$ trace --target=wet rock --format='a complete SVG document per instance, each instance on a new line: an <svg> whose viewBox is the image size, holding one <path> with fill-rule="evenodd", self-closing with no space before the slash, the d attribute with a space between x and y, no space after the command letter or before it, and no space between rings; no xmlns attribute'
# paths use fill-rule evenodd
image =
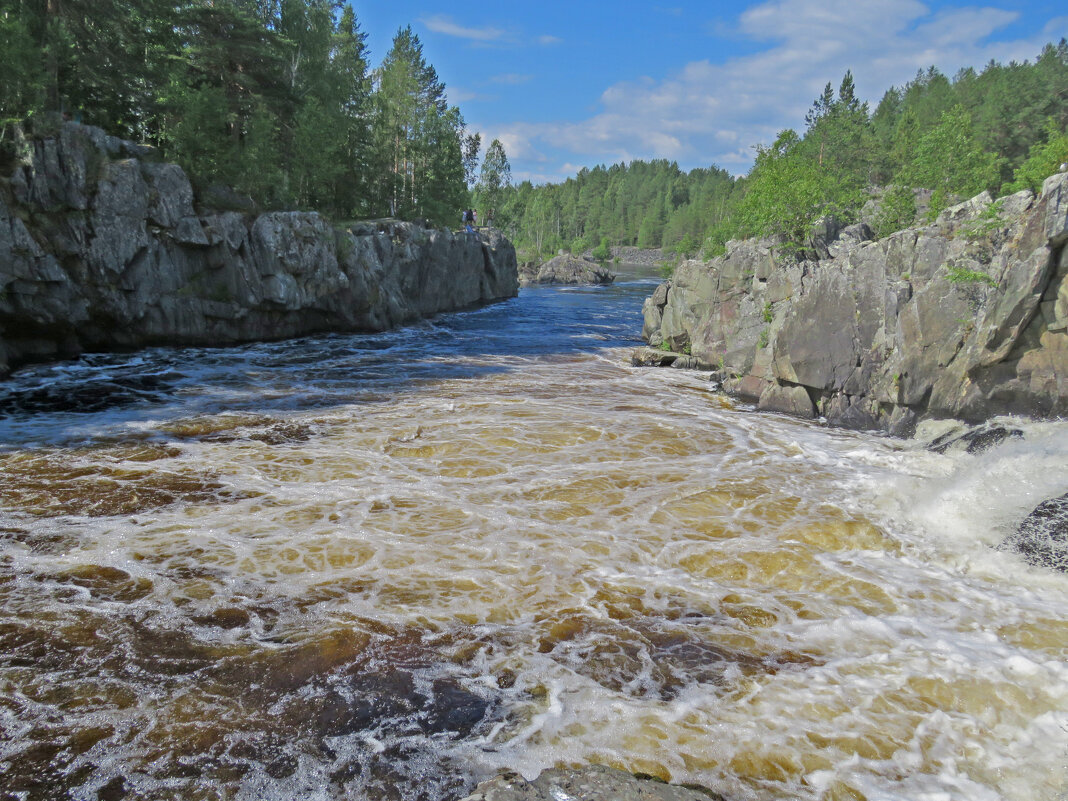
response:
<svg viewBox="0 0 1068 801"><path fill-rule="evenodd" d="M997 446L1010 439L1019 439L1024 437L1023 431L1017 428L1010 428L997 424L986 424L963 431L954 430L937 437L927 446L929 450L942 454L952 451L964 451L970 454L978 454Z"/></svg>
<svg viewBox="0 0 1068 801"><path fill-rule="evenodd" d="M630 359L632 366L659 367L664 367L671 366L680 356L680 354L664 350L646 347L635 349L631 354Z"/></svg>
<svg viewBox="0 0 1068 801"><path fill-rule="evenodd" d="M714 799L725 801L724 797L711 790L691 785L668 784L651 777L639 776L605 766L593 765L578 769L553 769L544 771L533 781L528 781L514 773L505 773L480 785L464 801L707 801Z"/></svg>
<svg viewBox="0 0 1068 801"><path fill-rule="evenodd" d="M1016 531L998 545L998 549L1012 551L1018 554L1030 564L1068 573L1068 493L1057 498L1048 500L1038 505L1024 520Z"/></svg>
<svg viewBox="0 0 1068 801"><path fill-rule="evenodd" d="M388 731L394 734L410 734L468 736L488 715L494 707L493 701L466 689L454 679L440 678L430 683L429 689L421 688L412 672L404 669L387 672L364 672L354 676L344 689L332 689L313 703L311 714L303 704L293 711L297 718L312 721L315 731L328 736L344 735L362 731Z"/></svg>
<svg viewBox="0 0 1068 801"><path fill-rule="evenodd" d="M128 796L129 791L124 778L120 776L113 778L100 787L97 792L97 797L98 801L120 801Z"/></svg>
<svg viewBox="0 0 1068 801"><path fill-rule="evenodd" d="M789 386L774 384L767 387L761 395L758 402L758 409L762 411L774 411L809 419L815 417L815 408L809 395L804 387L795 385Z"/></svg>
<svg viewBox="0 0 1068 801"><path fill-rule="evenodd" d="M694 356L687 354L681 354L670 366L675 369L708 371L715 370L713 366Z"/></svg>

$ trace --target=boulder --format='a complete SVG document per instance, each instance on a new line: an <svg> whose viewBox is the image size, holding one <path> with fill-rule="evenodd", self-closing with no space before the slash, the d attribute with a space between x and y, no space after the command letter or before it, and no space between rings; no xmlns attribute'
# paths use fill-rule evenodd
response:
<svg viewBox="0 0 1068 801"><path fill-rule="evenodd" d="M648 347L635 349L632 353L630 359L632 366L657 367L664 367L671 366L680 358L680 354L656 348Z"/></svg>
<svg viewBox="0 0 1068 801"><path fill-rule="evenodd" d="M515 773L505 773L480 785L462 801L706 801L712 800L725 801L724 797L706 788L690 785L670 784L648 776L639 776L609 767L593 765L577 769L554 769L543 771L534 781L528 781Z"/></svg>
<svg viewBox="0 0 1068 801"><path fill-rule="evenodd" d="M1068 573L1068 493L1059 497L1045 501L1037 506L1020 525L1016 531L999 544L998 549L1016 552L1029 564Z"/></svg>
<svg viewBox="0 0 1068 801"><path fill-rule="evenodd" d="M528 271L521 277L525 285L542 284L587 285L610 284L616 277L607 267L591 259L579 258L564 254L555 257L541 265L533 275Z"/></svg>
<svg viewBox="0 0 1068 801"><path fill-rule="evenodd" d="M815 408L813 403L804 387L797 385L787 385L771 384L761 393L758 403L758 409L762 411L773 411L803 418L815 418Z"/></svg>

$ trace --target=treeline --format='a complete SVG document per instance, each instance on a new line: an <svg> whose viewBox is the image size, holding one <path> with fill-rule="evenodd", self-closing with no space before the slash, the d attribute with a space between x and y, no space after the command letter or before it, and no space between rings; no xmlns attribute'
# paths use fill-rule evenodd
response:
<svg viewBox="0 0 1068 801"><path fill-rule="evenodd" d="M453 224L466 202L479 148L479 137L468 133L459 108L447 106L444 87L410 27L399 30L379 68L371 70L366 41L350 5L338 0L0 0L0 50L5 61L0 89L0 151L12 152L13 139L26 124L54 124L57 112L131 139L158 145L164 157L182 164L199 186L226 185L251 196L262 208L315 208L337 219L388 215Z"/></svg>
<svg viewBox="0 0 1068 801"><path fill-rule="evenodd" d="M873 111L856 97L852 75L847 72L836 91L829 82L806 117L803 135L787 129L770 145L758 146L754 167L738 180L716 167L683 173L673 161L640 162L587 169L562 184L534 186L526 182L510 188L505 203L506 224L518 245L532 254L546 255L562 248L577 251L617 245L660 247L686 255L718 253L729 238L776 235L801 244L817 219L831 213L848 222L857 219L874 196L881 198L873 222L880 236L916 222L915 188L933 190L928 213L933 215L957 197L970 197L986 189L1003 193L1025 188L1035 189L1068 158L1068 44L1064 41L1046 46L1035 61L1004 65L991 61L983 70L963 69L951 80L932 67L901 88L890 88Z"/></svg>

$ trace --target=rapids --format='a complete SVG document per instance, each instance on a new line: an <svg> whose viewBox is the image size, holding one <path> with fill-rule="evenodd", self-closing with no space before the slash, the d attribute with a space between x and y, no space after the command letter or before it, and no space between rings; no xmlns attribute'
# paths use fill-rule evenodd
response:
<svg viewBox="0 0 1068 801"><path fill-rule="evenodd" d="M657 279L628 272L609 288L528 288L511 301L384 334L321 337L231 349L160 349L23 369L0 389L0 799L458 799L495 771L600 763L710 787L734 801L999 801L1061 801L1068 777L1068 576L1034 568L992 547L1039 502L1068 490L1068 423L1021 423L1025 435L979 455L934 453L915 443L754 412L716 393L706 373L630 368L627 359L641 325L640 306Z"/></svg>

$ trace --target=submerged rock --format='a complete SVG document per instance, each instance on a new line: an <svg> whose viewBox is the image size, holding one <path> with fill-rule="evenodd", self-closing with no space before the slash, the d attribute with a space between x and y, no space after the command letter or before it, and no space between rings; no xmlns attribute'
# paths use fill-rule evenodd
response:
<svg viewBox="0 0 1068 801"><path fill-rule="evenodd" d="M931 451L942 454L952 451L964 451L970 454L976 454L984 452L1005 442L1010 439L1022 439L1024 435L1022 430L1018 428L1009 428L1003 425L988 423L962 431L958 430L953 430L935 438L927 447Z"/></svg>
<svg viewBox="0 0 1068 801"><path fill-rule="evenodd" d="M514 773L506 773L479 785L475 792L462 801L708 801L712 799L725 801L724 797L708 789L690 785L668 784L654 778L634 775L614 768L594 765L578 769L553 769L544 771L531 783Z"/></svg>
<svg viewBox="0 0 1068 801"><path fill-rule="evenodd" d="M1036 566L1049 568L1063 572L1068 572L1068 493L1057 498L1048 500L1038 505L1020 525L1017 531L999 544L998 549L1016 552L1028 563Z"/></svg>

